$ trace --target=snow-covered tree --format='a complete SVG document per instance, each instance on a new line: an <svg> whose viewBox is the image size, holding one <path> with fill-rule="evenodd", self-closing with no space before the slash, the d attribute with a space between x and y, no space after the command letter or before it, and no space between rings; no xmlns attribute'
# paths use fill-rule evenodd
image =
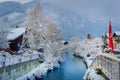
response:
<svg viewBox="0 0 120 80"><path fill-rule="evenodd" d="M32 48L34 49L39 48L40 44L43 43L41 44L46 44L46 42L49 43L47 42L52 42L56 41L60 39L60 32L58 28L57 30L57 26L54 22L44 15L45 14L41 11L40 6L40 4L38 4L40 3L36 4L33 8L29 10L27 20L26 18L25 24L26 30L27 28L24 38L24 42L23 46L25 47L27 44L27 46Z"/></svg>
<svg viewBox="0 0 120 80"><path fill-rule="evenodd" d="M80 40L79 37L73 37L73 39L72 37L69 45L69 49L71 49L71 51L72 51L77 48L77 46Z"/></svg>
<svg viewBox="0 0 120 80"><path fill-rule="evenodd" d="M0 48L4 49L7 48L8 48L8 42L7 37L8 33L8 29L4 24L2 20L0 20Z"/></svg>
<svg viewBox="0 0 120 80"><path fill-rule="evenodd" d="M51 61L55 59L53 58L57 58L60 57L60 56L63 52L62 48L64 47L57 42L52 42L54 43L49 43L49 44L46 48L44 53L45 59L47 62L51 62Z"/></svg>
<svg viewBox="0 0 120 80"><path fill-rule="evenodd" d="M48 23L46 24L48 24L46 34L46 40L49 42L56 42L60 40L61 40L60 30L58 28L56 24L48 19Z"/></svg>
<svg viewBox="0 0 120 80"><path fill-rule="evenodd" d="M43 14L40 9L40 5L38 4L36 4L33 8L28 11L28 16L25 22L25 25L24 25L26 28L26 32L24 38L24 42L23 46L25 47L28 46L26 47L37 48L35 47L39 46L40 43L44 41L45 37L44 39L42 32L43 31L42 18L44 21L43 16Z"/></svg>
<svg viewBox="0 0 120 80"><path fill-rule="evenodd" d="M41 11L40 6L40 4L36 4L34 7L29 10L27 20L26 18L25 24L24 26L26 27L26 31L24 37L23 47L29 47L33 49L38 49L42 47L41 45L45 45L47 47L43 48L46 50L44 50L44 54L46 62L51 62L53 59L53 57L57 57L61 54L59 53L63 53L59 50L61 49L61 45L58 43L61 38L60 31L55 23L55 22L44 15L45 14Z"/></svg>

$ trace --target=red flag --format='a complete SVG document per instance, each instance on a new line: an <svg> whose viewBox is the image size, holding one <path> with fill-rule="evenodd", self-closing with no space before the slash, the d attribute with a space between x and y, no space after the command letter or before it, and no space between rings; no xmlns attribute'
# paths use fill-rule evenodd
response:
<svg viewBox="0 0 120 80"><path fill-rule="evenodd" d="M113 53L114 49L112 37L112 31L111 20L109 23L109 34L108 38L109 42L109 45L108 45L111 50L111 53Z"/></svg>

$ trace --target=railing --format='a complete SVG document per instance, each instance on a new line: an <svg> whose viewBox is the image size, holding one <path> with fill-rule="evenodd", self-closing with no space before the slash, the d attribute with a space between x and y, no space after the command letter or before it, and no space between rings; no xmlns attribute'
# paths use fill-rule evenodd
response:
<svg viewBox="0 0 120 80"><path fill-rule="evenodd" d="M6 59L4 59L4 57L3 58L0 58L0 63L2 63L0 64L0 67L3 67L3 64L6 66L9 66L9 65L14 65L14 64L22 63L22 62L30 61L30 60L33 60L39 58L38 54L29 54L29 55L25 55L25 56L14 56L14 57L6 57ZM3 63L4 62L4 63Z"/></svg>
<svg viewBox="0 0 120 80"><path fill-rule="evenodd" d="M27 61L25 62L12 65L0 68L0 80L15 80L15 79L28 73L32 70L36 68L40 63L39 64L39 59L33 59L35 60Z"/></svg>
<svg viewBox="0 0 120 80"><path fill-rule="evenodd" d="M1 65L0 63L0 80L15 80L16 78L28 73L29 72L33 69L35 69L39 64L39 59L40 61L39 56L40 54L36 52L34 53L30 53L22 55L4 56L6 55L2 56L1 55L0 61Z"/></svg>
<svg viewBox="0 0 120 80"><path fill-rule="evenodd" d="M104 74L111 80L120 80L120 59L119 59L114 55L105 53L101 53L100 55L99 53L93 61L91 65L94 69L98 69L97 68L101 69Z"/></svg>

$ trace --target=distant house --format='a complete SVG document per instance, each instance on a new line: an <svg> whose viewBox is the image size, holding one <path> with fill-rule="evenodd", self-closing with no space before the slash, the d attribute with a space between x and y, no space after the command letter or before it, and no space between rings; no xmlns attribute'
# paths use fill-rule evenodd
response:
<svg viewBox="0 0 120 80"><path fill-rule="evenodd" d="M11 31L10 32L7 37L9 44L9 46L10 50L14 51L18 51L20 48L22 43L23 37L24 31L25 33L25 28L16 28Z"/></svg>
<svg viewBox="0 0 120 80"><path fill-rule="evenodd" d="M115 31L113 34L113 38L116 42L120 42L120 31Z"/></svg>
<svg viewBox="0 0 120 80"><path fill-rule="evenodd" d="M117 51L116 54L117 52L118 54L118 50L120 54L120 31L115 31L113 34L113 38L115 51Z"/></svg>
<svg viewBox="0 0 120 80"><path fill-rule="evenodd" d="M114 33L113 31L112 39L113 37L114 50L115 53L119 53L118 52L120 53L119 50L120 52L120 31L115 31ZM102 38L104 43L103 48L108 47L108 39L109 35L110 34L106 33L102 35Z"/></svg>

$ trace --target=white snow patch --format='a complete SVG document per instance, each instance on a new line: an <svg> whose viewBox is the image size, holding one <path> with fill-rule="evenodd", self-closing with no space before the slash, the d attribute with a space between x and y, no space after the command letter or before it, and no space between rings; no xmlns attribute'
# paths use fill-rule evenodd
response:
<svg viewBox="0 0 120 80"><path fill-rule="evenodd" d="M21 13L16 12L12 13L8 15L7 15L9 22L11 20L15 20L17 18L21 16L23 16L23 14Z"/></svg>
<svg viewBox="0 0 120 80"><path fill-rule="evenodd" d="M83 79L86 80L87 80L87 78L90 80L105 80L102 76L97 74L95 70L93 68L89 68L86 72L86 73Z"/></svg>
<svg viewBox="0 0 120 80"><path fill-rule="evenodd" d="M120 36L120 31L115 31L114 33L119 36Z"/></svg>
<svg viewBox="0 0 120 80"><path fill-rule="evenodd" d="M48 70L53 70L53 68L58 67L61 65L57 62L60 61L62 61L60 60L64 58L61 56L61 59L60 56L58 60L58 58L54 58L55 60L56 61L49 62L45 62L40 64L37 68L33 70L29 73L16 79L17 80L26 80L28 76L31 80L34 80L34 77L37 76L38 78L42 78L42 77L47 75Z"/></svg>
<svg viewBox="0 0 120 80"><path fill-rule="evenodd" d="M36 51L31 51L33 52L27 51L26 50L23 54L22 52L23 55L11 55L7 52L1 51L0 54L0 63L5 62L5 63L4 67L5 66L14 65L15 64L24 62L32 60L37 59L39 58L38 54L42 54ZM0 64L0 67L4 66L3 65L4 64ZM2 56L5 55L5 57Z"/></svg>
<svg viewBox="0 0 120 80"><path fill-rule="evenodd" d="M13 40L17 38L22 35L25 31L27 29L23 28L16 28L11 31L10 32L7 37L8 40Z"/></svg>

